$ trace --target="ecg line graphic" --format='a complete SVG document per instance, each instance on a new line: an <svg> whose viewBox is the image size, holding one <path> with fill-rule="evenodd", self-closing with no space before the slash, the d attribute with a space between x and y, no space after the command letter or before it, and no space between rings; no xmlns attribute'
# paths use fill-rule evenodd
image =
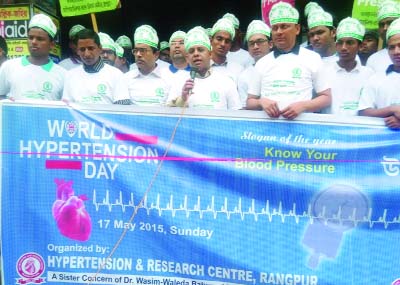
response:
<svg viewBox="0 0 400 285"><path fill-rule="evenodd" d="M245 220L246 216L252 216L256 222L261 218L265 216L270 223L274 217L279 217L284 224L287 218L294 218L297 224L303 219L307 219L312 223L316 220L323 221L327 224L333 222L341 225L344 224L355 226L362 224L368 224L371 229L376 225L383 225L386 230L390 225L400 224L400 214L389 221L387 215L387 209L384 209L380 217L374 220L372 219L373 209L368 207L368 215L361 218L356 218L356 208L351 215L346 218L342 217L340 207L338 212L328 217L324 209L316 215L313 211L311 204L308 205L308 210L297 214L296 203L293 203L292 207L285 212L281 201L279 202L277 207L271 205L269 200L266 200L264 207L256 207L256 199L251 199L251 206L246 208L242 206L242 199L238 198L237 203L232 205L228 202L228 198L224 196L223 203L216 205L215 197L211 196L209 202L203 203L201 197L197 196L196 203L191 207L189 207L189 199L187 195L183 195L183 201L178 203L174 202L174 196L170 194L169 200L164 207L161 204L161 195L157 194L155 202L148 202L147 196L141 205L136 205L134 199L132 192L129 199L125 204L121 190L119 196L115 201L111 201L109 191L107 190L104 198L98 198L95 190L93 190L93 204L97 212L104 207L110 212L115 208L120 208L124 213L129 208L133 210L144 209L149 217L151 212L158 212L159 217L165 213L171 213L172 217L176 216L177 212L184 212L187 219L194 214L198 215L201 220L205 214L212 214L213 219L217 219L220 215L225 215L228 221L233 216L240 215L241 221Z"/></svg>

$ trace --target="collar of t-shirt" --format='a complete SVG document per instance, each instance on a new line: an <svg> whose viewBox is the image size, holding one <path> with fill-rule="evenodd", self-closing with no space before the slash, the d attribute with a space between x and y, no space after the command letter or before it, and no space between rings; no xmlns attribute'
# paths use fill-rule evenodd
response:
<svg viewBox="0 0 400 285"><path fill-rule="evenodd" d="M350 73L355 72L359 72L361 68L362 65L361 64L359 61L355 60L356 62L356 64L354 68L350 71L349 71ZM340 71L347 72L345 68L341 67L338 63L338 61L337 61L333 63L335 64L334 65L336 69L336 71Z"/></svg>
<svg viewBox="0 0 400 285"><path fill-rule="evenodd" d="M394 65L395 64L390 64L392 65L389 65L386 71L387 76L388 74L393 72L398 73L400 73L400 70L395 70Z"/></svg>
<svg viewBox="0 0 400 285"><path fill-rule="evenodd" d="M161 78L162 76L161 71L162 67L158 64L156 64L155 68L149 73L148 74L144 74L140 72L139 68L137 68L133 69L132 76L134 78L145 77L149 77L153 76Z"/></svg>
<svg viewBox="0 0 400 285"><path fill-rule="evenodd" d="M279 57L281 55L290 54L288 53L293 53L297 55L298 55L300 50L300 46L297 44L295 44L295 45L291 50L287 51L283 51L276 48L273 49L273 54L275 58Z"/></svg>
<svg viewBox="0 0 400 285"><path fill-rule="evenodd" d="M220 64L217 63L212 60L211 61L211 66L219 67L220 66L227 66L228 65L228 61L226 60L224 60L226 61Z"/></svg>
<svg viewBox="0 0 400 285"><path fill-rule="evenodd" d="M104 62L101 57L100 59L99 57L99 61L93 65L91 66L83 64L83 66L84 70L88 73L96 73L100 71L104 66Z"/></svg>
<svg viewBox="0 0 400 285"><path fill-rule="evenodd" d="M173 64L170 64L169 69L172 73L175 73L179 71L181 69L176 68ZM192 70L191 69L189 64L182 70L188 71Z"/></svg>
<svg viewBox="0 0 400 285"><path fill-rule="evenodd" d="M200 73L196 72L195 74L195 78L204 79L210 76L212 71L211 67L210 69L208 69L204 75L203 77Z"/></svg>
<svg viewBox="0 0 400 285"><path fill-rule="evenodd" d="M50 71L52 68L54 64L54 63L50 58L48 62L48 63L45 64L40 66L42 69L48 72L50 72ZM28 56L24 56L21 58L21 62L23 66L26 66L31 65L31 64L28 59Z"/></svg>
<svg viewBox="0 0 400 285"><path fill-rule="evenodd" d="M70 59L72 63L77 64L82 64L81 60L79 60L81 59L75 56L70 56Z"/></svg>

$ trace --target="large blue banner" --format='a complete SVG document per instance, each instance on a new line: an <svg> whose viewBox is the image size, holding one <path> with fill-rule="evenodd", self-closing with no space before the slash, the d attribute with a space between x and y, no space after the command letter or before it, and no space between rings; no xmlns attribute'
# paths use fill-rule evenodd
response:
<svg viewBox="0 0 400 285"><path fill-rule="evenodd" d="M1 229L3 268L3 284L156 284L173 285L250 284L331 285L400 284L400 146L399 133L383 126L278 120L251 117L248 112L237 111L234 117L179 115L180 110L163 114L86 110L57 106L36 106L4 104L2 108L1 179ZM327 117L315 115L319 120Z"/></svg>

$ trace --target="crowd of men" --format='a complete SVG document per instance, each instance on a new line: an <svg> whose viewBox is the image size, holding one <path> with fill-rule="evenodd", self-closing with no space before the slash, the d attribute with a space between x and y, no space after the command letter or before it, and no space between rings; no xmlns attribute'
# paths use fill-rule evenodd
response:
<svg viewBox="0 0 400 285"><path fill-rule="evenodd" d="M172 34L168 42L159 40L156 30L148 25L139 26L134 31L133 40L123 35L115 41L107 34L95 32L80 25L73 26L69 32L71 56L56 64L48 57L58 30L50 18L42 14L34 15L29 23L28 38L29 56L6 60L7 48L0 41L0 97L10 100L61 100L67 103L106 104L183 107L209 109L234 109L263 110L272 118L281 117L293 119L305 112L313 112L354 116L358 115L384 118L386 125L393 129L400 129L400 93L396 89L400 84L400 5L393 0L383 0L379 5L377 16L379 32L367 31L359 20L350 17L343 19L336 25L331 15L315 2L308 3L303 11L307 20L308 42L300 44L296 41L300 33L299 12L288 3L277 2L269 12L270 26L260 20L255 20L250 23L245 34L245 43L247 50L243 49L239 20L233 14L227 13L209 29L198 26L186 32L177 31ZM377 51L379 36L383 42L383 49Z"/></svg>

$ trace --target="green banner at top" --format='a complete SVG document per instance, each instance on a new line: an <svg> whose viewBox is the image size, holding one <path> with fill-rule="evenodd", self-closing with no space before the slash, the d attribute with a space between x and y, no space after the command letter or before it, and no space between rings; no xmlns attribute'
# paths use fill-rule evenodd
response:
<svg viewBox="0 0 400 285"><path fill-rule="evenodd" d="M378 22L377 18L378 8L379 4L384 0L354 0L353 8L352 13L352 17L357 18L365 27L365 28L369 30L378 29ZM400 0L395 0L395 1L400 3Z"/></svg>
<svg viewBox="0 0 400 285"><path fill-rule="evenodd" d="M83 15L85 14L94 13L116 9L120 0L95 0L91 1L83 0L60 0L60 7L61 13L63 17Z"/></svg>

